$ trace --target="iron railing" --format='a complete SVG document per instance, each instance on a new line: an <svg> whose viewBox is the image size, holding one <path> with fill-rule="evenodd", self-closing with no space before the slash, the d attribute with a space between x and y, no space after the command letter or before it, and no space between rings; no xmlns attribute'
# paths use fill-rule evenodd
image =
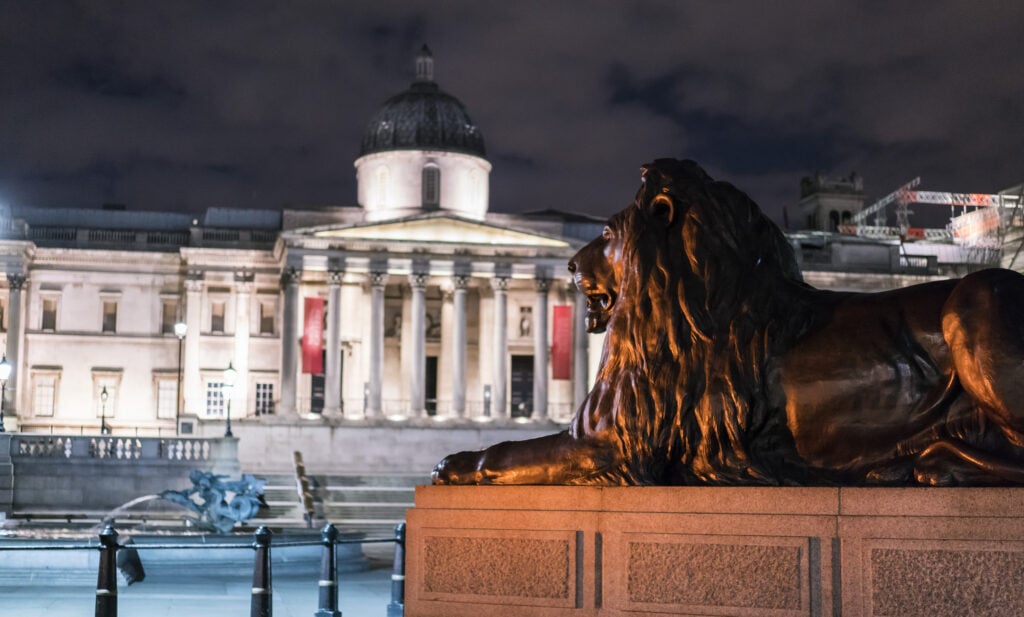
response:
<svg viewBox="0 0 1024 617"><path fill-rule="evenodd" d="M320 574L317 584L319 588L317 617L340 617L338 598L338 574L335 546L344 544L395 543L395 552L390 601L387 607L387 617L404 617L405 536L406 526L403 522L395 527L394 538L344 539L331 523L324 527L318 540L287 540L273 543L273 533L263 525L254 532L252 544L220 542L197 544L185 543L119 544L117 531L109 524L100 532L97 543L37 543L13 545L0 544L0 551L67 551L96 550L100 552L94 613L96 617L118 617L117 575L119 551L126 551L121 564L139 562L137 551L164 550L252 549L254 553L253 578L250 617L271 617L273 596L271 570L271 550L294 547L322 546Z"/></svg>

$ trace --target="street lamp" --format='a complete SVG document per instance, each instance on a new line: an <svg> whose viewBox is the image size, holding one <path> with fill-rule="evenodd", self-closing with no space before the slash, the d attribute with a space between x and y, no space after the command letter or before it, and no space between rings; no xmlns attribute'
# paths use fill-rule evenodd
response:
<svg viewBox="0 0 1024 617"><path fill-rule="evenodd" d="M100 393L101 405L101 435L106 435L110 434L110 430L107 426L105 420L105 411L107 402L109 395L106 386L103 387Z"/></svg>
<svg viewBox="0 0 1024 617"><path fill-rule="evenodd" d="M226 414L225 437L234 437L231 428L231 400L235 383L237 376L237 372L230 361L229 365L223 374L224 385L223 386L223 395L226 399Z"/></svg>
<svg viewBox="0 0 1024 617"><path fill-rule="evenodd" d="M11 365L6 359L5 354L0 362L0 432L5 432L4 419L4 413L3 409L6 392L6 383L10 376L12 369Z"/></svg>
<svg viewBox="0 0 1024 617"><path fill-rule="evenodd" d="M182 353L183 341L187 332L187 324L183 322L176 322L173 327L174 333L179 340L178 351L177 384L176 413L175 420L175 434L178 435L180 428L180 418L182 399Z"/></svg>

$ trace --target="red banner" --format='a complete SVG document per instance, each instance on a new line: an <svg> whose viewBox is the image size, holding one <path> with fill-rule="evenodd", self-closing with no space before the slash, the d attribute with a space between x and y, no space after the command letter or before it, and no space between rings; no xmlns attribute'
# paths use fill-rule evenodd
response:
<svg viewBox="0 0 1024 617"><path fill-rule="evenodd" d="M324 335L323 329L324 317L324 298L306 297L304 307L304 332L302 338L302 373L323 374L323 356L322 352Z"/></svg>
<svg viewBox="0 0 1024 617"><path fill-rule="evenodd" d="M552 337L552 379L559 380L567 380L571 378L572 355L572 316L573 310L571 305L554 305L553 310Z"/></svg>

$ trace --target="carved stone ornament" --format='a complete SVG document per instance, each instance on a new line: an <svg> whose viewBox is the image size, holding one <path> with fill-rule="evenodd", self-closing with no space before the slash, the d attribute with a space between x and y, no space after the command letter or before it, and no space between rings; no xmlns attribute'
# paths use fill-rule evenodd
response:
<svg viewBox="0 0 1024 617"><path fill-rule="evenodd" d="M8 286L10 290L21 291L28 280L24 274L8 273L7 276Z"/></svg>
<svg viewBox="0 0 1024 617"><path fill-rule="evenodd" d="M289 287L298 285L301 281L303 272L300 268L290 267L284 270L281 277L281 281L282 287Z"/></svg>
<svg viewBox="0 0 1024 617"><path fill-rule="evenodd" d="M661 159L643 167L642 183L633 204L610 219L604 233L582 249L568 263L577 286L586 296L587 331L607 333L595 386L564 431L549 436L451 455L436 465L433 478L437 484L759 485L1024 485L1024 331L1020 327L1020 307L1024 306L1024 275L1004 269L981 270L965 277L877 293L839 293L815 289L803 282L794 253L784 235L747 195L727 183L713 180L695 162Z"/></svg>

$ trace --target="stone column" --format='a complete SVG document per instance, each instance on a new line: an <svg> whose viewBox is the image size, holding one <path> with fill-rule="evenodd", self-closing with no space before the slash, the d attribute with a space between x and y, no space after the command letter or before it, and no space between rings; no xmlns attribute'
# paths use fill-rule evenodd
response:
<svg viewBox="0 0 1024 617"><path fill-rule="evenodd" d="M249 356L251 297L254 286L254 276L252 272L243 271L235 273L235 313L234 336L235 349L232 364L237 372L236 384L232 391L233 405L233 416L240 418L249 415Z"/></svg>
<svg viewBox="0 0 1024 617"><path fill-rule="evenodd" d="M277 408L278 413L283 416L296 414L299 337L298 315L299 307L299 285L302 275L301 270L292 267L285 270L282 279L282 285L284 292L284 301L282 319L281 372L280 378L281 386L280 399Z"/></svg>
<svg viewBox="0 0 1024 617"><path fill-rule="evenodd" d="M327 327L326 332L325 398L324 409L324 414L341 414L341 377L340 373L341 365L341 284L344 272L338 271L329 271L328 277Z"/></svg>
<svg viewBox="0 0 1024 617"><path fill-rule="evenodd" d="M200 364L200 354L202 295L204 286L203 273L198 271L193 271L188 273L185 283L186 297L186 311L185 316L187 329L184 345L183 377L184 399L184 414L198 415L202 411L204 403L204 397L201 391Z"/></svg>
<svg viewBox="0 0 1024 617"><path fill-rule="evenodd" d="M5 353L8 362L12 368L7 384L7 398L4 402L5 415L15 418L17 414L19 395L18 383L23 381L21 378L20 345L22 338L22 328L23 302L22 291L28 279L22 274L7 274L9 289L8 314L8 328Z"/></svg>
<svg viewBox="0 0 1024 617"><path fill-rule="evenodd" d="M573 381L573 401L574 411L579 409L588 393L589 341L586 326L585 316L586 312L586 296L578 291L574 283L570 283L570 293L575 298L573 313L573 339L574 353L573 358L574 362L572 375Z"/></svg>
<svg viewBox="0 0 1024 617"><path fill-rule="evenodd" d="M459 418L466 417L466 376L467 354L467 290L470 278L466 276L454 276L453 281L454 332L453 341L452 374L452 415Z"/></svg>
<svg viewBox="0 0 1024 617"><path fill-rule="evenodd" d="M382 272L371 272L369 276L371 287L370 339L369 344L369 378L366 408L365 413L366 417L376 417L382 415L382 386L384 359L384 337L385 287L389 274Z"/></svg>
<svg viewBox="0 0 1024 617"><path fill-rule="evenodd" d="M410 399L409 416L414 417L420 417L425 415L425 388L426 366L425 340L426 334L425 327L426 323L425 289L428 275L414 273L408 277L412 292L411 299L411 316L412 344L411 348L412 360L412 369L410 377Z"/></svg>
<svg viewBox="0 0 1024 617"><path fill-rule="evenodd" d="M508 414L507 386L508 374L507 290L508 278L493 278L491 282L494 292L494 323L493 330L494 334L493 345L494 355L493 359L492 408L492 416L498 418L506 418Z"/></svg>
<svg viewBox="0 0 1024 617"><path fill-rule="evenodd" d="M548 292L551 283L550 279L537 278L535 282L537 293L534 309L534 356L533 411L532 418L536 420L546 420L548 416L548 367L549 363L548 354Z"/></svg>

